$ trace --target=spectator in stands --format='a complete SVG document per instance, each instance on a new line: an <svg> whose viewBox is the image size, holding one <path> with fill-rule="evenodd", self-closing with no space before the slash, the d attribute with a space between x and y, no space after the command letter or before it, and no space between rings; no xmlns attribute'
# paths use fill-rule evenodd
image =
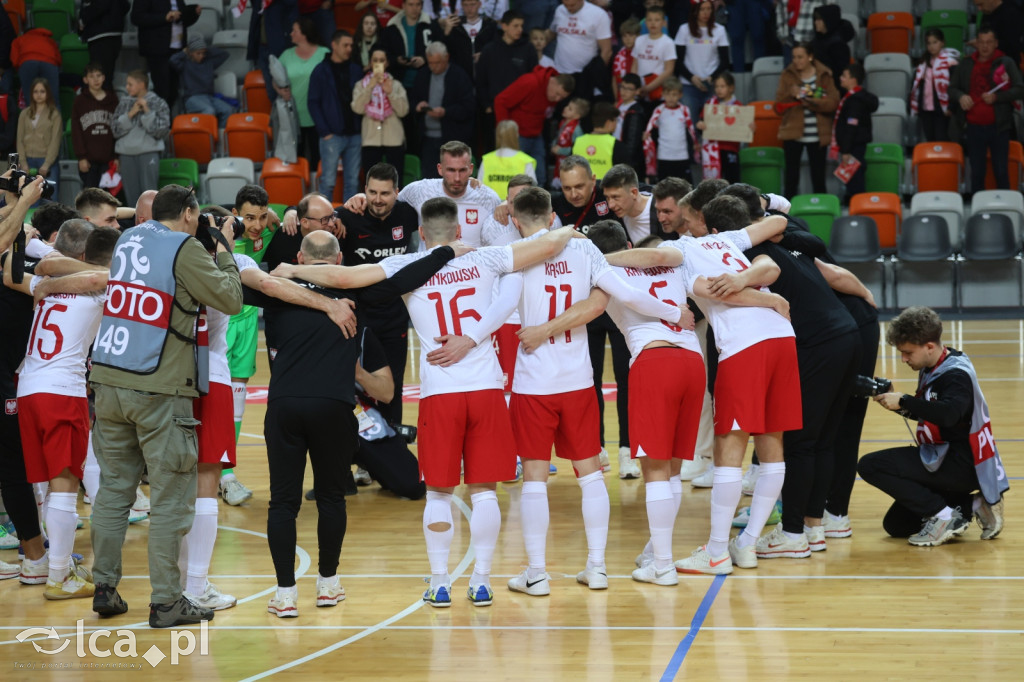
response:
<svg viewBox="0 0 1024 682"><path fill-rule="evenodd" d="M846 165L854 159L862 163L846 185L846 191L842 202L847 206L852 196L865 191L866 149L872 138L872 127L871 114L878 109L879 98L862 87L865 77L864 67L858 63L853 63L846 66L840 75L840 85L846 92L836 108L832 130L833 134L829 149L829 157Z"/></svg>
<svg viewBox="0 0 1024 682"><path fill-rule="evenodd" d="M477 61L483 48L497 38L498 30L497 23L492 19L480 13L481 0L462 0L463 15L452 14L438 22L443 32L441 39L447 46L453 63L461 67L475 82Z"/></svg>
<svg viewBox="0 0 1024 682"><path fill-rule="evenodd" d="M404 160L406 148L406 139L401 119L409 113L409 101L404 86L388 72L389 63L386 50L379 46L373 49L371 56L372 71L353 87L352 110L362 116L362 168L364 172L384 159L398 170L399 179L404 177Z"/></svg>
<svg viewBox="0 0 1024 682"><path fill-rule="evenodd" d="M257 67L263 74L270 102L275 101L278 95L274 88L269 69L269 56L280 57L290 44L290 29L298 17L298 9L296 0L247 0L252 9L249 30L247 50L247 59L256 63Z"/></svg>
<svg viewBox="0 0 1024 682"><path fill-rule="evenodd" d="M187 49L171 56L171 67L181 75L182 91L185 101L185 111L189 113L203 113L217 116L219 127L225 127L228 117L234 112L234 108L223 99L216 96L215 91L216 70L228 60L229 54L224 50L213 47L208 47L202 35L195 35L189 39Z"/></svg>
<svg viewBox="0 0 1024 682"><path fill-rule="evenodd" d="M960 57L959 51L945 46L945 37L942 29L932 28L925 32L926 55L916 69L910 95L910 109L912 114L916 114L921 123L925 141L949 141L950 105L948 90L951 70L957 64Z"/></svg>
<svg viewBox="0 0 1024 682"><path fill-rule="evenodd" d="M321 193L333 202L335 184L339 159L343 162L343 202L359 191L359 171L361 163L361 117L351 108L354 86L363 79L361 66L352 58L353 46L353 36L347 31L339 28L332 37L330 55L314 68L310 78L308 101L308 107L319 137L319 150L322 163L319 179Z"/></svg>
<svg viewBox="0 0 1024 682"><path fill-rule="evenodd" d="M63 128L62 119L48 80L44 78L36 78L31 84L31 97L28 108L22 110L18 120L16 145L19 156L19 163L23 170L35 168L39 174L54 182L58 180L57 165Z"/></svg>
<svg viewBox="0 0 1024 682"><path fill-rule="evenodd" d="M949 87L949 98L953 113L951 132L958 143L962 140L967 151L971 172L971 193L985 190L986 165L986 153L990 154L997 189L1009 189L1008 158L1009 141L1014 124L1013 113L1014 102L1024 98L1024 84L1016 64L998 49L995 30L986 24L979 30L976 40L977 52L963 60L953 69Z"/></svg>
<svg viewBox="0 0 1024 682"><path fill-rule="evenodd" d="M336 28L333 10L334 0L298 0L298 6L299 16L309 18L319 30L320 38L318 42L322 45L329 45L332 41Z"/></svg>
<svg viewBox="0 0 1024 682"><path fill-rule="evenodd" d="M559 179L561 162L571 154L576 141L584 132L581 122L587 118L590 112L590 101L584 98L578 97L570 100L563 109L563 113L555 139L551 146L551 152L554 158L554 166L552 186L557 189L561 184ZM631 76L636 76L636 74L627 74Z"/></svg>
<svg viewBox="0 0 1024 682"><path fill-rule="evenodd" d="M116 96L103 87L105 79L102 69L98 64L91 63L86 66L83 79L86 86L74 99L70 118L73 147L78 161L79 171L84 188L99 187L102 175L107 171L110 163L116 160L114 135L112 127L114 113L118 104Z"/></svg>
<svg viewBox="0 0 1024 682"><path fill-rule="evenodd" d="M595 90L610 93L609 67L612 55L612 35L610 18L604 9L584 0L562 0L562 4L556 10L548 34L550 40L557 38L554 56L554 67L560 74L571 74L575 76L576 94L590 98L595 95Z"/></svg>
<svg viewBox="0 0 1024 682"><path fill-rule="evenodd" d="M649 30L648 34L639 36L634 44L632 72L640 76L644 84L641 88L639 96L643 99L653 102L661 100L661 87L665 80L674 75L676 60L676 52L673 40L663 33L665 25L665 13L663 7L653 7L647 10L646 19Z"/></svg>
<svg viewBox="0 0 1024 682"><path fill-rule="evenodd" d="M529 32L529 40L535 52L537 59L537 65L545 67L554 67L554 63L553 59L545 54L546 48L550 42L548 29L532 28Z"/></svg>
<svg viewBox="0 0 1024 682"><path fill-rule="evenodd" d="M776 0L776 18L777 36L783 47L784 58L787 65L790 61L792 49L797 45L803 43L808 43L815 38L814 15L814 10L821 5L826 4L832 0Z"/></svg>
<svg viewBox="0 0 1024 682"><path fill-rule="evenodd" d="M735 0L729 5L727 29L732 55L732 70L737 73L746 71L745 47L747 34L749 34L753 50L752 61L766 55L765 34L771 10L771 0Z"/></svg>
<svg viewBox="0 0 1024 682"><path fill-rule="evenodd" d="M355 11L360 12L364 10L368 7L373 6L373 13L377 18L380 26L386 25L389 20L402 9L402 3L397 0L359 0L355 6Z"/></svg>
<svg viewBox="0 0 1024 682"><path fill-rule="evenodd" d="M691 165L696 144L696 135L692 115L686 106L681 104L683 85L677 78L667 80L663 88L664 103L655 108L643 134L646 175L651 178L678 177L692 183Z"/></svg>
<svg viewBox="0 0 1024 682"><path fill-rule="evenodd" d="M983 23L991 26L996 35L998 49L1015 64L1019 64L1024 43L1024 16L1021 11L1019 2L1008 2L1004 0L974 0L975 5L984 17ZM968 43L976 48L976 44Z"/></svg>
<svg viewBox="0 0 1024 682"><path fill-rule="evenodd" d="M19 119L18 96L12 93L0 84L0 169L6 170L7 166L8 155L17 151L17 131Z"/></svg>
<svg viewBox="0 0 1024 682"><path fill-rule="evenodd" d="M354 37L355 56L366 72L371 70L371 59L372 48L381 42L381 22L375 12L367 12L361 19Z"/></svg>
<svg viewBox="0 0 1024 682"><path fill-rule="evenodd" d="M411 90L417 74L426 64L426 47L432 41L440 37L427 15L423 13L423 0L403 0L402 10L389 20L380 40L389 52L389 60L395 67L397 76L407 90Z"/></svg>
<svg viewBox="0 0 1024 682"><path fill-rule="evenodd" d="M813 12L815 34L811 42L811 46L816 59L828 67L835 78L841 75L844 68L851 63L851 54L848 42L855 37L856 31L849 21L843 19L841 15L841 8L837 5L823 5L816 8ZM840 86L840 95L845 93Z"/></svg>
<svg viewBox="0 0 1024 682"><path fill-rule="evenodd" d="M681 78L683 89L683 102L692 117L700 118L704 105L713 95L715 76L728 69L730 40L725 28L715 22L712 3L708 0L691 5L689 22L680 27L675 38L677 53L676 71ZM742 63L742 46L739 57Z"/></svg>
<svg viewBox="0 0 1024 682"><path fill-rule="evenodd" d="M115 151L118 155L127 205L135 204L144 191L157 187L159 183L159 158L165 147L165 140L170 128L170 112L167 103L148 88L148 74L143 70L134 70L127 75L125 89L127 93L119 102L113 116L112 127L115 138Z"/></svg>
<svg viewBox="0 0 1024 682"><path fill-rule="evenodd" d="M461 141L469 144L473 139L476 104L473 86L470 76L457 65L451 64L447 48L443 42L432 42L426 50L428 69L417 74L410 101L415 102L415 112L421 116L423 137L420 149L422 159L439 157L441 145L451 141ZM424 178L434 178L439 177L436 165L427 164L423 170Z"/></svg>
<svg viewBox="0 0 1024 682"><path fill-rule="evenodd" d="M481 120L484 136L483 143L486 150L494 147L493 131L496 124L494 112L494 101L500 93L519 77L532 71L537 63L536 52L523 32L524 18L520 11L510 10L501 16L500 26L502 33L501 38L492 41L483 47L477 62L476 79L476 88L479 108L482 113Z"/></svg>
<svg viewBox="0 0 1024 682"><path fill-rule="evenodd" d="M622 162L636 169L642 169L644 163L642 138L649 118L649 111L644 103L636 99L641 87L640 77L635 74L627 74L619 86L619 101L618 105L619 113L615 134L616 139L621 143L622 153Z"/></svg>
<svg viewBox="0 0 1024 682"><path fill-rule="evenodd" d="M14 74L12 70L13 65L11 59L12 46L14 41L18 36L17 32L11 19L7 12L0 12L4 16L0 16L0 92L7 94L13 90Z"/></svg>
<svg viewBox="0 0 1024 682"><path fill-rule="evenodd" d="M306 158L311 169L316 168L319 161L319 137L308 107L308 97L311 73L331 53L328 49L317 44L319 34L317 28L310 19L303 17L293 24L291 34L293 46L282 53L280 59L287 72L291 85L290 89L276 89L278 95L287 99L293 97L301 131L298 154Z"/></svg>
<svg viewBox="0 0 1024 682"><path fill-rule="evenodd" d="M785 196L792 197L799 193L800 163L805 149L808 156L813 193L826 193L825 176L825 163L826 151L832 136L832 120L839 98L831 73L826 67L815 59L812 49L808 44L801 43L792 48L792 61L781 74L776 96L776 109L782 116L778 136L783 142L785 157Z"/></svg>
<svg viewBox="0 0 1024 682"><path fill-rule="evenodd" d="M605 173L614 165L620 163L623 146L615 139L614 134L619 114L617 107L609 102L596 102L591 113L592 132L578 137L573 145L572 154L584 158L588 163L595 177L599 180L603 178ZM666 87L672 83L671 79Z"/></svg>
<svg viewBox="0 0 1024 682"><path fill-rule="evenodd" d="M519 128L514 120L508 119L498 124L495 134L497 149L482 156L477 178L484 184L494 190L503 201L507 198L509 180L516 175L526 175L536 181L536 164L535 159L519 150Z"/></svg>
<svg viewBox="0 0 1024 682"><path fill-rule="evenodd" d="M131 8L131 0L84 0L79 11L79 22L81 26L80 37L87 43L90 61L99 64L103 70L106 87L113 90L114 69L122 44L122 34L124 30L125 18Z"/></svg>
<svg viewBox="0 0 1024 682"><path fill-rule="evenodd" d="M617 102L620 98L619 88L625 75L633 72L634 57L633 50L635 43L641 32L640 22L635 17L631 17L620 26L619 33L621 46L614 56L612 62L612 92Z"/></svg>
<svg viewBox="0 0 1024 682"><path fill-rule="evenodd" d="M52 39L52 32L44 28L35 28L27 31L13 41L10 54L11 63L17 71L22 88L22 96L25 102L33 101L31 93L26 89L26 85L33 83L37 78L45 78L48 82L49 88L56 98L59 92L59 69L62 59L58 44Z"/></svg>
<svg viewBox="0 0 1024 682"><path fill-rule="evenodd" d="M544 125L553 112L555 106L572 92L575 85L574 79L571 75L557 73L554 68L536 66L533 71L518 78L498 95L494 101L495 118L499 123L507 119L515 120L519 128L519 149L535 158L538 185L543 187L547 179L546 168L546 150L543 137Z"/></svg>
<svg viewBox="0 0 1024 682"><path fill-rule="evenodd" d="M701 145L701 160L704 178L722 178L732 183L738 183L740 179L739 153L740 143L731 141L717 141L704 138ZM713 104L733 106L742 104L735 96L735 80L732 74L726 71L719 74L715 79L714 83L715 97L709 102ZM701 110L699 117L700 121L696 124L696 128L703 131L706 127Z"/></svg>
<svg viewBox="0 0 1024 682"><path fill-rule="evenodd" d="M131 13L131 21L138 28L139 54L146 58L154 91L172 107L179 93L177 74L170 66L170 56L188 46L187 28L197 21L201 12L201 6L184 4L184 0L134 0Z"/></svg>

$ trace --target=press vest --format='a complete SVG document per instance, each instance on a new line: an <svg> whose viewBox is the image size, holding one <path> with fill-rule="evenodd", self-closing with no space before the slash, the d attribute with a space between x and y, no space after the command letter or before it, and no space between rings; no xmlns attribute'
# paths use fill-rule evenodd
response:
<svg viewBox="0 0 1024 682"><path fill-rule="evenodd" d="M579 136L573 146L573 154L580 155L587 159L596 178L600 180L613 164L613 153L616 140L612 134L596 134L592 133Z"/></svg>
<svg viewBox="0 0 1024 682"><path fill-rule="evenodd" d="M497 150L484 155L482 159L485 173L483 183L488 187L495 191L503 201L507 198L508 183L514 175L524 174L528 164L535 164L534 158L518 150L513 156L499 156Z"/></svg>
<svg viewBox="0 0 1024 682"><path fill-rule="evenodd" d="M170 327L172 308L176 305L185 315L198 316L200 311L182 309L175 299L177 288L174 271L176 257L190 235L171 230L159 222L151 220L125 232L117 242L112 259L110 277L107 285L104 312L93 348L92 363L146 376L158 370L169 333L174 335L195 346L198 339L182 336ZM202 365L208 366L208 358L202 358L208 348L196 346L199 393L206 394L208 387L208 371L202 371Z"/></svg>

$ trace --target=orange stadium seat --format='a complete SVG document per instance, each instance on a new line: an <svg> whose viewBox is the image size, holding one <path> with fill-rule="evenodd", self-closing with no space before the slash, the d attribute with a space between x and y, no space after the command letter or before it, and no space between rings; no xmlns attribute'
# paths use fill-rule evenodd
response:
<svg viewBox="0 0 1024 682"><path fill-rule="evenodd" d="M778 132L781 122L781 117L775 110L775 101L757 101L749 104L755 108L755 118L754 122L755 128L753 140L749 146L754 147L783 147L782 142L778 137Z"/></svg>
<svg viewBox="0 0 1024 682"><path fill-rule="evenodd" d="M297 162L292 164L283 161L275 157L269 157L264 163L260 176L260 182L269 194L272 202L295 206L307 192L309 184L309 170L308 161L303 157L298 157Z"/></svg>
<svg viewBox="0 0 1024 682"><path fill-rule="evenodd" d="M245 77L243 87L245 98L245 106L247 112L271 114L271 103L267 93L265 81L262 72L258 70L248 71Z"/></svg>
<svg viewBox="0 0 1024 682"><path fill-rule="evenodd" d="M343 192L344 192L343 182L344 172L338 172L336 178L335 184L332 196L328 198L334 206L342 205L344 202ZM318 163L316 171L317 183L317 191L321 191L319 186L321 181L322 173L322 161Z"/></svg>
<svg viewBox="0 0 1024 682"><path fill-rule="evenodd" d="M251 112L231 114L228 118L225 131L226 152L228 156L248 158L257 164L262 164L267 157L272 135L269 115L262 113Z"/></svg>
<svg viewBox="0 0 1024 682"><path fill-rule="evenodd" d="M849 214L870 217L875 221L878 230L879 244L882 249L895 249L897 245L897 238L902 220L902 206L900 196L893 193L865 193L854 195L850 200Z"/></svg>
<svg viewBox="0 0 1024 682"><path fill-rule="evenodd" d="M1009 190L1019 191L1024 178L1024 147L1019 141L1010 140L1009 145L1008 174L1009 178ZM991 154L987 153L987 168L985 186L987 190L997 190L995 178L992 168L991 161Z"/></svg>
<svg viewBox="0 0 1024 682"><path fill-rule="evenodd" d="M182 114L175 117L172 124L171 134L174 156L181 158L189 158L204 166L216 155L217 145L219 139L217 117L210 114Z"/></svg>
<svg viewBox="0 0 1024 682"><path fill-rule="evenodd" d="M914 18L912 14L907 12L877 12L870 15L867 24L869 53L909 53L912 45L914 32Z"/></svg>
<svg viewBox="0 0 1024 682"><path fill-rule="evenodd" d="M916 145L913 150L912 163L913 184L915 192L938 191L959 192L964 170L964 156L962 147L958 144L946 142L927 142Z"/></svg>

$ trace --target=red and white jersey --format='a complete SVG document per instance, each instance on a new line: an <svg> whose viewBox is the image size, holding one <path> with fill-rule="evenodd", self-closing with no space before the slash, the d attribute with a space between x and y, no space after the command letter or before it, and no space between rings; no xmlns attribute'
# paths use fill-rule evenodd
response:
<svg viewBox="0 0 1024 682"><path fill-rule="evenodd" d="M672 39L663 34L658 39L653 39L648 35L642 35L638 37L632 50L632 55L636 61L638 74L642 80L647 75L661 75L664 70L666 61L676 60L676 48Z"/></svg>
<svg viewBox="0 0 1024 682"><path fill-rule="evenodd" d="M634 361L646 345L655 341L665 341L685 349L701 354L700 344L694 332L658 319L641 314L625 305L615 298L611 298L607 307L608 314L623 333L631 355L630 365ZM671 305L681 305L686 299L687 295L680 268L668 267L637 268L615 267L615 271L629 284L635 288L646 290L650 295Z"/></svg>
<svg viewBox="0 0 1024 682"><path fill-rule="evenodd" d="M513 254L511 248L504 246L482 248L452 260L420 288L403 296L421 345L420 363L421 399L437 394L458 393L503 388L503 376L496 356L490 343L479 343L459 362L449 367L428 364L426 357L428 353L440 347L434 338L450 334L470 335L481 321L492 302L495 283L500 275L513 270ZM389 278L406 265L420 258L423 254L406 254L387 258L380 263Z"/></svg>
<svg viewBox="0 0 1024 682"><path fill-rule="evenodd" d="M770 308L735 306L708 299L694 297L711 324L720 353L719 360L723 360L764 340L794 336L793 328L788 320ZM663 242L658 248L674 248L684 253L683 274L687 294L693 295L693 285L699 276L708 278L727 273L741 272L751 266L743 252L752 246L746 229L707 235L699 238L684 236L677 240Z"/></svg>
<svg viewBox="0 0 1024 682"><path fill-rule="evenodd" d="M105 294L53 294L40 301L35 308L33 324L24 360L20 369L17 396L21 397L37 393L47 393L75 397L86 397L86 359L102 318ZM29 285L33 290L41 278L35 277Z"/></svg>
<svg viewBox="0 0 1024 682"><path fill-rule="evenodd" d="M431 198L446 197L453 199L458 207L458 219L461 229L460 240L470 246L479 247L484 245L481 235L485 220L494 213L495 209L502 201L493 190L483 184L476 188L469 186L461 197L450 197L444 192L442 179L425 179L410 183L399 192L398 199L411 205L419 212L423 204Z"/></svg>
<svg viewBox="0 0 1024 682"><path fill-rule="evenodd" d="M207 307L206 320L209 343L209 383L215 383L231 385L231 377L227 355L227 329L230 316L218 310ZM258 264L248 255L235 253L233 256L240 273L249 269L258 269Z"/></svg>
<svg viewBox="0 0 1024 682"><path fill-rule="evenodd" d="M481 236L483 245L488 246L504 246L520 240L522 238L516 227L512 223L510 218L508 225L503 225L491 215L485 220ZM520 325L520 320L518 310L515 310L509 317L507 324ZM497 295L497 281L495 287L495 298Z"/></svg>
<svg viewBox="0 0 1024 682"><path fill-rule="evenodd" d="M570 239L565 248L551 259L532 266L513 276L522 278L522 293L519 306L520 319L523 326L536 326L555 318L576 302L586 299L598 280L613 270L600 251L588 239ZM518 351L512 391L519 394L546 395L571 392L593 386L593 371L590 360L586 326L579 326L551 339L529 354L520 346ZM527 239L538 238L547 232L542 230Z"/></svg>

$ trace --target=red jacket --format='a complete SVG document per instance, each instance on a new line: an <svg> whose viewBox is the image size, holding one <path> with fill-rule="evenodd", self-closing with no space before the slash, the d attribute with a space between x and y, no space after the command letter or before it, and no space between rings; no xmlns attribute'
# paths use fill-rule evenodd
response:
<svg viewBox="0 0 1024 682"><path fill-rule="evenodd" d="M536 137L542 134L545 120L552 114L555 103L550 102L547 97L547 88L549 80L558 73L554 68L537 66L529 73L525 74L514 81L495 98L493 107L497 123L511 118L518 124L520 137Z"/></svg>
<svg viewBox="0 0 1024 682"><path fill-rule="evenodd" d="M11 48L11 62L15 68L19 68L25 61L41 61L60 66L62 59L57 42L53 40L51 31L44 28L36 28L28 31L13 41Z"/></svg>

